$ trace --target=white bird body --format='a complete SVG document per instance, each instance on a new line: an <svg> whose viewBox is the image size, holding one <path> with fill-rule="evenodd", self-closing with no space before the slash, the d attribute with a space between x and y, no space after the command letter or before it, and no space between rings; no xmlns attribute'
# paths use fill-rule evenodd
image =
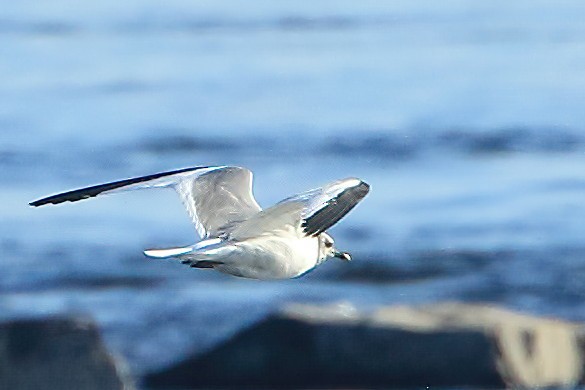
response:
<svg viewBox="0 0 585 390"><path fill-rule="evenodd" d="M313 269L318 264L319 238L311 237L292 239L278 236L266 237L261 236L229 245L230 249L225 252L221 251L214 257L223 263L213 267L218 271L237 276L255 279L285 279L297 277ZM188 253L185 258L189 259L191 257Z"/></svg>
<svg viewBox="0 0 585 390"><path fill-rule="evenodd" d="M202 239L199 243L186 247L148 250L144 252L147 256L157 258L174 258L195 268L212 268L218 271L236 276L255 279L285 279L298 277L310 271L329 257L336 257L349 260L349 254L337 251L333 246L333 239L325 231L351 210L369 192L369 185L358 179L352 178L336 181L325 186L290 197L263 211L252 196L252 173L244 168L223 166L219 167L197 167L118 181L67 192L31 202L32 206L80 200L99 195L136 189L170 187L178 192Z"/></svg>

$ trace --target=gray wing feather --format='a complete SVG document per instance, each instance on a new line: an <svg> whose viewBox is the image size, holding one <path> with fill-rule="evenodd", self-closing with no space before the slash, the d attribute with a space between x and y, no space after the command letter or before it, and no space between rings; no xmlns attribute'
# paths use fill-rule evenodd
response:
<svg viewBox="0 0 585 390"><path fill-rule="evenodd" d="M268 233L275 235L282 234L296 234L300 236L317 236L335 224L342 218L366 196L369 190L369 185L361 180L353 178L349 178L330 183L320 188L315 189L287 198L273 206L260 212L243 222L231 225L225 230L229 237L236 240L241 240L262 235Z"/></svg>
<svg viewBox="0 0 585 390"><path fill-rule="evenodd" d="M226 227L235 222L243 221L260 212L261 208L253 197L252 190L252 174L248 169L237 167L225 167L221 169L213 170L200 175L194 180L185 180L178 183L175 188L179 194L201 237L205 238L217 236L223 232Z"/></svg>
<svg viewBox="0 0 585 390"><path fill-rule="evenodd" d="M242 222L231 225L226 228L226 232L231 240L244 240L250 238L257 237L269 233L272 235L287 234L295 234L300 227L304 205L300 202L289 202L277 204L254 215Z"/></svg>
<svg viewBox="0 0 585 390"><path fill-rule="evenodd" d="M213 237L222 233L224 227L234 222L244 220L262 210L255 200L252 193L252 173L247 169L239 167L221 166L213 167L195 167L160 173L107 183L66 192L41 199L30 203L31 206L41 206L47 204L56 204L69 201L73 202L101 195L140 189L155 188L172 188L177 191L191 218L199 234L203 238Z"/></svg>
<svg viewBox="0 0 585 390"><path fill-rule="evenodd" d="M305 235L310 236L316 236L325 231L335 224L354 208L368 193L370 186L366 183L356 178L347 178L330 183L322 187L305 192L286 199L279 203L295 203L299 202L304 205L301 215L300 223Z"/></svg>

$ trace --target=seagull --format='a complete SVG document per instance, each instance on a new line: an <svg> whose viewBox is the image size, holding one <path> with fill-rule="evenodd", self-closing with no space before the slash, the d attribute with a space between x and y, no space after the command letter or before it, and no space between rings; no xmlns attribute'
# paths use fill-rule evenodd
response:
<svg viewBox="0 0 585 390"><path fill-rule="evenodd" d="M360 202L368 194L370 186L359 178L348 178L332 182L321 187L291 196L266 209L260 208L252 193L252 172L246 168L234 166L205 166L181 169L106 183L53 195L28 203L35 207L44 205L78 201L104 194L110 194L132 190L155 188L172 188L177 192L191 219L201 240L194 245L183 247L144 250L147 257L163 259L175 259L194 268L214 269L220 272L240 277L264 280L297 278L307 273L331 257L347 261L351 260L350 254L336 249L333 238L326 232Z"/></svg>

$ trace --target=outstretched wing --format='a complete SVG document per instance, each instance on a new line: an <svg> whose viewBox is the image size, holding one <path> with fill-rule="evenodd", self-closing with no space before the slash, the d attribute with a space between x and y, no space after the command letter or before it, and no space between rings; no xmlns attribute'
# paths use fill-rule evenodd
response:
<svg viewBox="0 0 585 390"><path fill-rule="evenodd" d="M162 188L169 187L175 189L179 195L197 229L198 234L203 238L215 236L221 233L223 227L233 222L246 219L262 210L252 195L252 173L247 169L239 167L223 166L214 167L195 167L166 172L97 185L50 196L30 203L31 206L39 206L47 204L57 204L69 201L72 202L89 198L102 194L107 194L132 190L150 188Z"/></svg>
<svg viewBox="0 0 585 390"><path fill-rule="evenodd" d="M195 179L180 181L175 187L196 226L198 232L202 238L214 237L220 234L223 228L234 222L246 220L261 211L261 207L257 203L252 193L252 172L247 169L238 167L220 167L198 175Z"/></svg>
<svg viewBox="0 0 585 390"><path fill-rule="evenodd" d="M356 178L348 178L333 182L322 187L305 192L291 197L281 201L278 205L293 203L300 203L304 206L301 211L301 225L305 234L309 236L316 236L328 229L340 220L364 198L369 191L370 186L366 183Z"/></svg>
<svg viewBox="0 0 585 390"><path fill-rule="evenodd" d="M289 234L293 231L304 236L316 236L325 231L336 223L363 199L369 191L369 185L361 180L353 178L349 178L333 182L320 188L314 189L285 199L271 207L260 212L242 222L227 227L225 231L231 239L242 240L253 237L257 237L267 233L274 234Z"/></svg>

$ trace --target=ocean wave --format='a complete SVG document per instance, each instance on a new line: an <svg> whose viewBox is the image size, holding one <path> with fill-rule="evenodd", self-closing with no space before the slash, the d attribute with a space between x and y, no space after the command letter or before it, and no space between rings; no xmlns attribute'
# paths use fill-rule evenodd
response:
<svg viewBox="0 0 585 390"><path fill-rule="evenodd" d="M353 29L364 27L391 25L395 23L392 18L368 17L357 17L338 15L306 16L302 15L289 15L278 17L262 19L196 18L189 18L177 15L166 19L152 18L139 21L128 20L124 21L112 21L104 26L97 27L90 21L85 22L64 20L0 20L0 34L21 35L66 36L98 31L103 33L126 34L171 33L177 32L186 33L227 32L253 32L270 30L293 31L329 31Z"/></svg>
<svg viewBox="0 0 585 390"><path fill-rule="evenodd" d="M39 21L6 20L0 20L0 34L21 35L58 36L66 36L78 34L84 30L83 27L72 22L55 20Z"/></svg>
<svg viewBox="0 0 585 390"><path fill-rule="evenodd" d="M164 129L149 132L163 135L145 137L137 141L133 140L116 144L82 145L67 149L67 154L48 146L41 150L0 148L0 167L32 170L38 160L42 156L43 166L50 166L58 170L59 166L70 167L73 161L77 167L80 162L89 165L111 169L116 161L124 167L121 157L139 153L142 159L146 153L156 159L203 153L219 161L225 159L232 161L252 157L267 159L278 159L284 156L304 157L359 158L393 161L423 159L438 157L454 158L492 155L533 154L556 154L571 153L583 150L585 145L582 131L553 129L510 128L487 131L467 130L450 130L417 133L413 135L390 131L384 132L367 132L353 131L327 132L328 136L321 136L318 131L311 135L297 135L293 133L279 133L275 131L274 135L226 136L221 133L180 129L176 131ZM4 171L3 176L13 174L18 176L18 171Z"/></svg>
<svg viewBox="0 0 585 390"><path fill-rule="evenodd" d="M339 135L302 137L303 142L299 142L298 138L294 133L271 136L254 136L250 138L193 136L185 135L186 131L181 135L166 135L146 139L137 144L137 149L160 154L205 151L253 153L262 155L285 152L301 155L330 154L349 156L373 156L390 159L410 159L418 157L424 157L425 153L442 154L461 153L466 155L512 153L554 153L571 152L584 148L583 136L578 131L555 129L505 128L490 130L453 130L435 131L425 135L423 130L412 136L400 132L386 131L369 132L365 131L340 131ZM201 134L206 132L196 131Z"/></svg>

